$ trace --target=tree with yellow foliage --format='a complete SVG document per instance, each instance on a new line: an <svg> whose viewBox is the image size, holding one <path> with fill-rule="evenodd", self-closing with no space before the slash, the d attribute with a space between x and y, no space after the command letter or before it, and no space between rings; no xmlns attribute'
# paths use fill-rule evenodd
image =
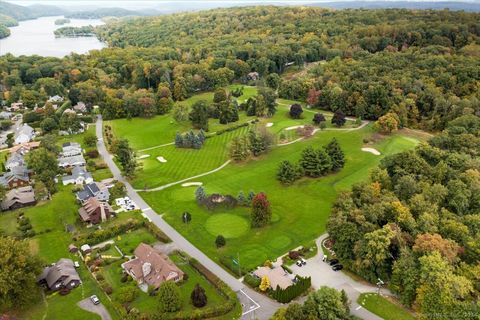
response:
<svg viewBox="0 0 480 320"><path fill-rule="evenodd" d="M259 287L261 291L265 292L269 287L270 289L270 282L267 276L263 276L261 280L261 283Z"/></svg>

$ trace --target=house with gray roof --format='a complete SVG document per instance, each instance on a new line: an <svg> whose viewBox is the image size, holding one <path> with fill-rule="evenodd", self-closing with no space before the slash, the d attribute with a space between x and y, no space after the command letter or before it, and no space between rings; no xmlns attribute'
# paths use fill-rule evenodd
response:
<svg viewBox="0 0 480 320"><path fill-rule="evenodd" d="M0 113L0 118L5 120L9 120L15 115L12 112L2 111Z"/></svg>
<svg viewBox="0 0 480 320"><path fill-rule="evenodd" d="M11 170L16 167L21 166L25 166L25 160L22 154L20 153L15 152L15 153L10 154L5 163L5 167L7 170Z"/></svg>
<svg viewBox="0 0 480 320"><path fill-rule="evenodd" d="M65 288L66 289L72 289L79 286L81 284L81 280L79 275L76 270L73 261L70 259L62 258L56 263L52 265L45 268L42 273L37 279L37 281L40 285L44 286L50 290L55 291Z"/></svg>
<svg viewBox="0 0 480 320"><path fill-rule="evenodd" d="M31 186L25 186L27 187L22 187L15 189L10 190L5 196L1 204L1 209L4 211L8 210L12 210L32 205L36 203L34 191Z"/></svg>
<svg viewBox="0 0 480 320"><path fill-rule="evenodd" d="M100 201L103 202L108 202L110 195L108 188L104 185L98 182L94 182L85 185L83 190L77 192L77 198L82 204L90 198L95 197Z"/></svg>
<svg viewBox="0 0 480 320"><path fill-rule="evenodd" d="M77 166L85 166L86 162L83 156L84 155L74 155L76 156L72 156L60 157L58 160L58 166L61 168L69 168Z"/></svg>
<svg viewBox="0 0 480 320"><path fill-rule="evenodd" d="M76 142L67 142L62 145L62 153L63 157L69 157L79 155L83 154L82 153L82 149L80 144Z"/></svg>
<svg viewBox="0 0 480 320"><path fill-rule="evenodd" d="M62 179L63 185L75 184L78 185L85 184L89 184L93 182L93 178L91 174L92 173L87 172L83 167L79 166L75 166L72 171L72 175L63 176Z"/></svg>
<svg viewBox="0 0 480 320"><path fill-rule="evenodd" d="M21 144L30 142L35 137L35 133L34 129L27 124L24 124L23 126L18 129L15 133L14 138L14 143L17 144Z"/></svg>

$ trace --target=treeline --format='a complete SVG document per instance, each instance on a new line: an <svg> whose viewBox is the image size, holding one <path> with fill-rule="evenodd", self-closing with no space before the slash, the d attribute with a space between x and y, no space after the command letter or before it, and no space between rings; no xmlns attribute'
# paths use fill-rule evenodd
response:
<svg viewBox="0 0 480 320"><path fill-rule="evenodd" d="M8 37L10 34L10 30L5 26L0 24L0 39Z"/></svg>
<svg viewBox="0 0 480 320"><path fill-rule="evenodd" d="M379 278L387 283L392 291L398 294L403 304L415 307L425 319L436 319L440 313L444 319L457 319L460 313L464 319L477 319L478 314L480 243L480 162L478 158L480 150L480 117L472 115L466 115L451 121L443 133L413 150L389 156L382 160L380 166L371 173L369 181L352 186L351 191L341 194L334 205L327 227L337 256L349 269L375 283Z"/></svg>
<svg viewBox="0 0 480 320"><path fill-rule="evenodd" d="M435 130L442 130L447 122L458 116L479 111L480 48L478 44L480 31L479 13L440 11L378 10L348 10L332 11L324 9L291 7L249 7L223 9L120 21L94 30L112 46L145 46L149 47L111 48L93 52L89 55L72 55L62 59L34 57L15 57L8 55L0 57L0 80L3 97L7 104L21 99L30 107L44 102L47 93L58 92L68 95L73 104L82 100L89 108L97 104L106 119L152 115L153 109L159 114L169 109L174 101L181 101L201 91L212 91L234 82L261 84L277 90L282 98L305 100L312 106L375 120L390 111L398 115L401 126L420 127ZM283 78L279 76L288 68L301 69L310 62L322 62L306 66L309 70ZM159 86L169 89L169 98L160 103ZM246 106L248 114L265 112L252 103ZM229 122L235 114L226 114L224 121ZM151 99L155 99L155 108L152 107Z"/></svg>
<svg viewBox="0 0 480 320"><path fill-rule="evenodd" d="M58 37L86 37L95 36L94 31L94 27L90 25L89 26L75 27L69 27L71 26L63 27L59 28L54 31L55 36ZM68 19L64 19L62 20L66 20L70 21ZM63 22L65 23L60 23L63 24L68 22Z"/></svg>

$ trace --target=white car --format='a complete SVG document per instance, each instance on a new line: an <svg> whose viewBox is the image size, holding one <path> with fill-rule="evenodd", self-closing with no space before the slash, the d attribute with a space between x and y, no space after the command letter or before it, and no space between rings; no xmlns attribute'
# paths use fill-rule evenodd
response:
<svg viewBox="0 0 480 320"><path fill-rule="evenodd" d="M80 266L79 262L78 261L74 261L74 266L75 268L79 268Z"/></svg>
<svg viewBox="0 0 480 320"><path fill-rule="evenodd" d="M92 295L91 297L90 295L90 299L94 305L96 305L100 304L100 300L99 299L96 295Z"/></svg>

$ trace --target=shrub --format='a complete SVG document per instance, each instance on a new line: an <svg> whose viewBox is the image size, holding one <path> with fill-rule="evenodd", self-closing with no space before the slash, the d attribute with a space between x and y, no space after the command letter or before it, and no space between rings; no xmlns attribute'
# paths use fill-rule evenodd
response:
<svg viewBox="0 0 480 320"><path fill-rule="evenodd" d="M244 282L248 285L253 288L257 288L260 284L261 282L260 278L257 277L249 273L244 276Z"/></svg>
<svg viewBox="0 0 480 320"><path fill-rule="evenodd" d="M162 312L173 312L178 311L181 307L181 303L182 305L180 290L174 282L170 281L164 281L160 286L158 292L159 310Z"/></svg>
<svg viewBox="0 0 480 320"><path fill-rule="evenodd" d="M290 107L289 114L291 118L296 119L298 119L302 116L301 115L303 112L302 106L299 104L292 104Z"/></svg>
<svg viewBox="0 0 480 320"><path fill-rule="evenodd" d="M295 260L299 258L300 257L300 253L297 251L290 251L288 254L289 258L293 260Z"/></svg>
<svg viewBox="0 0 480 320"><path fill-rule="evenodd" d="M281 303L287 303L306 292L311 286L311 278L309 277L305 278L298 276L295 278L297 279L296 283L290 286L285 289L282 289L279 287L272 291L272 297L276 300Z"/></svg>
<svg viewBox="0 0 480 320"><path fill-rule="evenodd" d="M87 156L92 159L94 158L98 158L99 156L99 152L97 150L93 149L94 150L90 150L87 152L86 153Z"/></svg>
<svg viewBox="0 0 480 320"><path fill-rule="evenodd" d="M215 243L217 248L221 248L221 247L225 246L226 242L226 240L222 235L218 235L216 238Z"/></svg>
<svg viewBox="0 0 480 320"><path fill-rule="evenodd" d="M207 303L207 298L205 290L198 284L196 284L191 294L191 297L192 303L195 307L200 308L204 307Z"/></svg>
<svg viewBox="0 0 480 320"><path fill-rule="evenodd" d="M97 280L97 281L101 281L105 279L104 278L103 274L99 273L97 273L95 277Z"/></svg>

